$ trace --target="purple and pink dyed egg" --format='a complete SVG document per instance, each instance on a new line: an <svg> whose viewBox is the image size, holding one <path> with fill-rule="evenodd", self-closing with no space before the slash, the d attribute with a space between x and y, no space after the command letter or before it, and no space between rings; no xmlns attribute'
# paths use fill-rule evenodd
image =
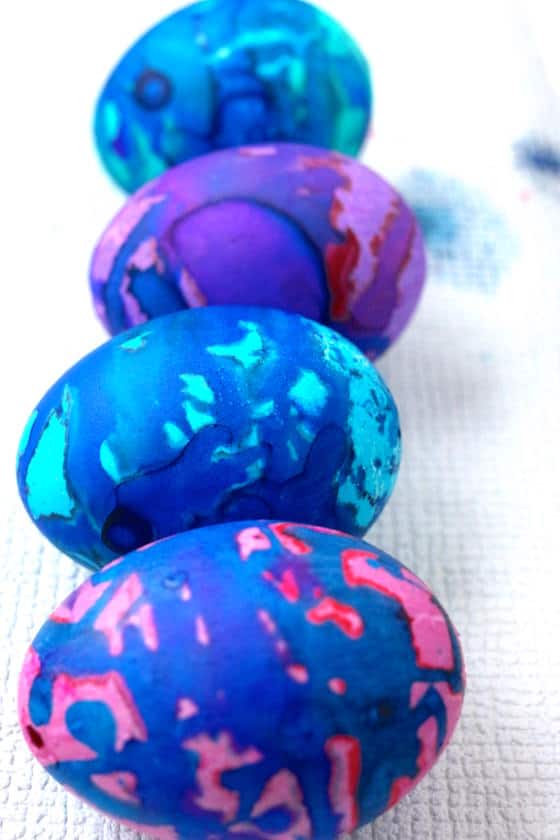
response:
<svg viewBox="0 0 560 840"><path fill-rule="evenodd" d="M171 169L133 195L102 236L93 256L90 279L96 310L111 334L178 310L217 304L259 305L287 310L331 326L358 345L373 360L395 342L416 309L425 278L425 256L421 233L413 214L398 193L382 177L345 155L309 146L286 144L229 149L198 158Z"/></svg>
<svg viewBox="0 0 560 840"><path fill-rule="evenodd" d="M395 804L423 778L448 744L460 715L465 684L462 654L456 631L431 591L399 562L361 540L322 528L278 522L226 523L177 535L116 561L89 579L54 612L34 641L26 659L20 682L20 720L28 745L36 757L61 784L113 818L165 840L196 840L212 837L272 840L326 840L364 825Z"/></svg>

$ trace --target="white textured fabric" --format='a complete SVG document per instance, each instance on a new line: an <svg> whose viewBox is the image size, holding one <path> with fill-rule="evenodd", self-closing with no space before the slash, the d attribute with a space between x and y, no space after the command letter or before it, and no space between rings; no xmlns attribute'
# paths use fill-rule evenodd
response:
<svg viewBox="0 0 560 840"><path fill-rule="evenodd" d="M462 633L470 685L463 716L453 743L434 771L403 803L357 836L368 840L560 840L560 624L557 519L560 508L559 458L560 176L517 168L514 144L528 138L560 144L559 66L553 1L489 0L364 3L359 0L323 2L356 34L374 63L377 92L376 131L364 159L399 185L418 210L429 234L431 281L415 323L379 366L400 405L404 438L404 460L398 489L370 539L406 563L432 586ZM47 614L87 575L47 544L26 517L17 499L13 469L18 433L32 407L52 380L105 337L91 313L85 274L93 242L122 200L95 160L89 131L93 102L107 69L134 37L175 2L35 2L0 6L2 102L2 264L3 310L0 356L3 386L0 487L0 679L0 840L133 840L137 835L98 815L59 788L29 754L19 734L15 706L17 678L24 651Z"/></svg>

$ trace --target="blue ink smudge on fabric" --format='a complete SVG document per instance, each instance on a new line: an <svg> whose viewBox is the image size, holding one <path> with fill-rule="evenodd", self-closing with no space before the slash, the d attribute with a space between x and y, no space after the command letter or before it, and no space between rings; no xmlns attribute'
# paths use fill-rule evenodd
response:
<svg viewBox="0 0 560 840"><path fill-rule="evenodd" d="M532 138L527 138L518 142L514 148L516 161L519 167L530 170L539 175L560 177L560 152L548 143Z"/></svg>
<svg viewBox="0 0 560 840"><path fill-rule="evenodd" d="M427 170L412 170L399 181L398 188L413 209L421 226L430 260L430 276L434 281L491 294L495 292L517 254L517 243L504 217L488 200L484 194L475 188L470 188L458 179Z"/></svg>

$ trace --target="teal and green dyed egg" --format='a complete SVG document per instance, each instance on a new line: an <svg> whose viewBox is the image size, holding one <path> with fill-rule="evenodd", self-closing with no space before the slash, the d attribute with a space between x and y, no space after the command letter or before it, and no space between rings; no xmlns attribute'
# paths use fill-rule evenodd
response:
<svg viewBox="0 0 560 840"><path fill-rule="evenodd" d="M255 143L292 141L330 148L352 155L359 153L369 125L372 103L370 76L367 61L349 34L326 13L300 0L204 0L179 11L157 24L129 49L111 75L99 99L95 120L95 135L101 158L113 178L126 190L130 192L180 162L216 149Z"/></svg>
<svg viewBox="0 0 560 840"><path fill-rule="evenodd" d="M393 489L400 461L400 433L398 415L392 396L373 366L357 348L333 330L301 317L270 309L231 306L182 311L121 334L79 362L51 388L32 415L21 442L17 481L26 509L41 531L60 549L91 568L100 567L121 554L177 532L225 521L272 518L294 519L362 535L378 517Z"/></svg>
<svg viewBox="0 0 560 840"><path fill-rule="evenodd" d="M130 555L93 575L51 615L28 651L20 681L20 721L29 748L57 781L108 815L159 840L331 840L371 821L406 795L428 773L451 739L461 711L466 680L458 635L438 600L414 574L381 550L345 534L283 522L228 523L180 534Z"/></svg>

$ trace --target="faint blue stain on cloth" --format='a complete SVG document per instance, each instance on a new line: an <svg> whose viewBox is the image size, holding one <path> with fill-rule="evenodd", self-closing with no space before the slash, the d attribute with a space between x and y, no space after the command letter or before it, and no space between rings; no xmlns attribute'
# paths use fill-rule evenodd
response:
<svg viewBox="0 0 560 840"><path fill-rule="evenodd" d="M516 143L514 147L515 159L518 166L523 169L528 170L535 174L547 176L555 178L560 178L560 151L550 144L533 137L527 137Z"/></svg>
<svg viewBox="0 0 560 840"><path fill-rule="evenodd" d="M495 292L510 267L518 252L517 242L504 215L495 207L482 192L452 177L428 170L414 169L403 176L398 183L398 187L415 212L423 232L430 260L430 278L438 282L448 283L460 288L471 289L490 294Z"/></svg>

